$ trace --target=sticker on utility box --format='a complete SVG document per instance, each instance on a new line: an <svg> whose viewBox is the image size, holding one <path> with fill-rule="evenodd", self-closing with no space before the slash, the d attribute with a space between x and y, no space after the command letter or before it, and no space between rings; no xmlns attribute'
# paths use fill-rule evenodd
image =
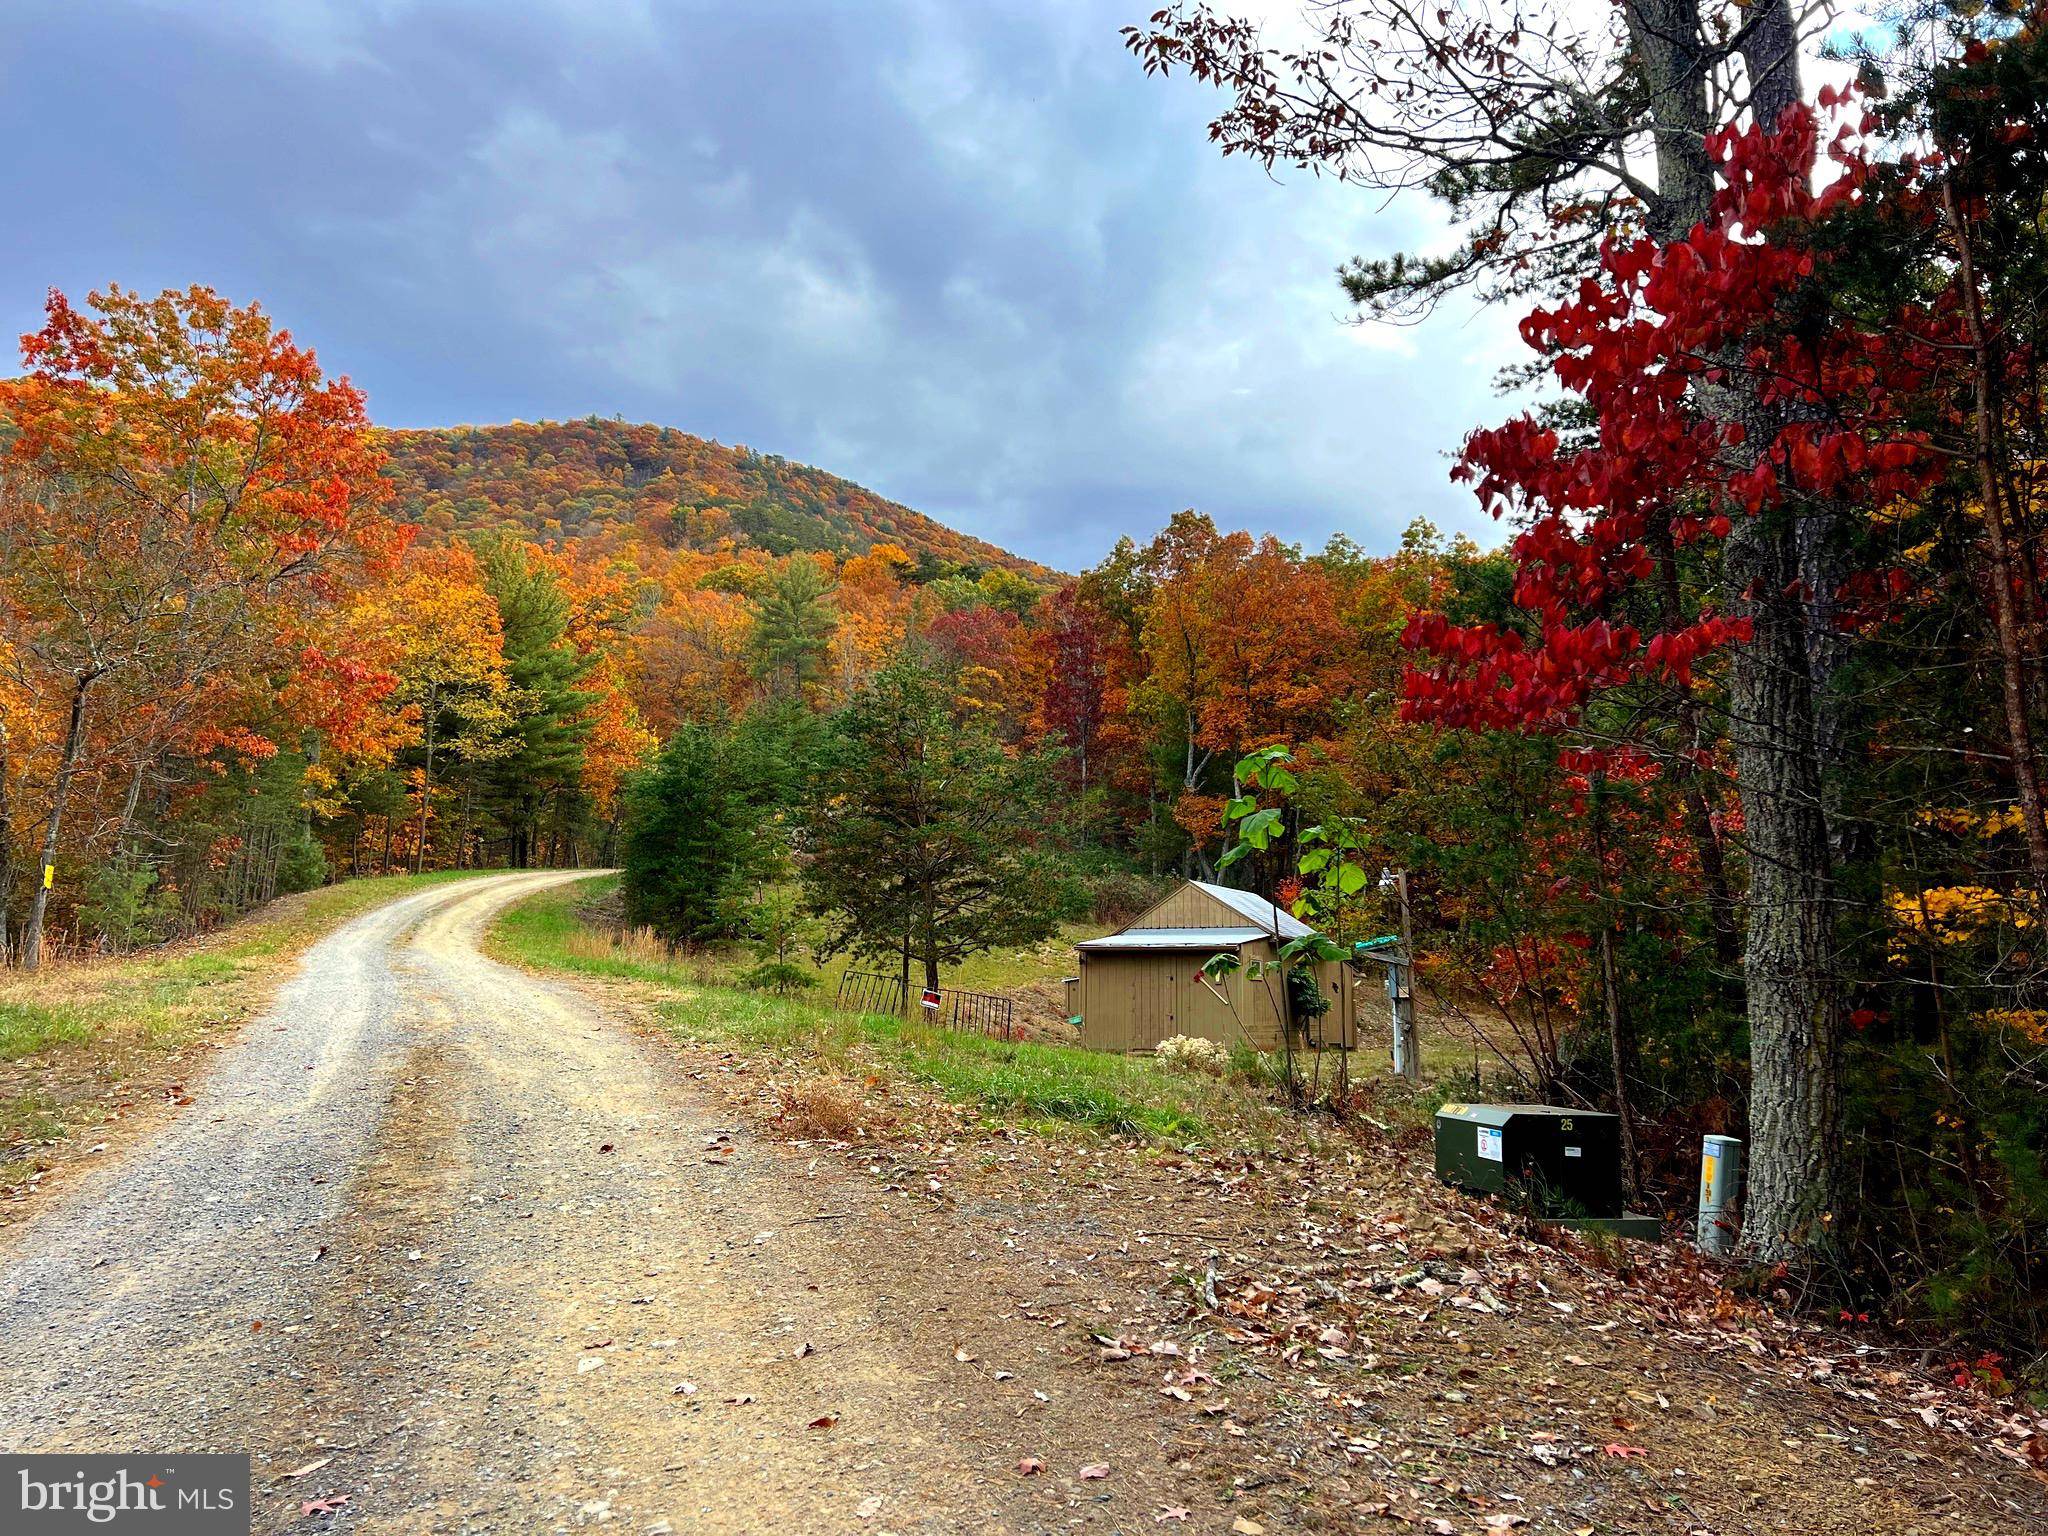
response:
<svg viewBox="0 0 2048 1536"><path fill-rule="evenodd" d="M1480 1158L1497 1162L1503 1161L1502 1144L1502 1134L1500 1128L1480 1127L1477 1132L1477 1154Z"/></svg>

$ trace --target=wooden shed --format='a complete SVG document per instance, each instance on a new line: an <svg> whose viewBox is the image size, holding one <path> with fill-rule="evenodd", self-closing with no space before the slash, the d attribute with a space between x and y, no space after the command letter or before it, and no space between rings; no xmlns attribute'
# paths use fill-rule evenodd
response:
<svg viewBox="0 0 2048 1536"><path fill-rule="evenodd" d="M1253 981L1244 968L1255 962L1276 960L1275 923L1282 943L1312 931L1289 913L1255 894L1203 882L1188 882L1116 933L1077 945L1079 975L1069 990L1083 1046L1121 1052L1148 1051L1172 1036L1195 1036L1267 1050L1281 1046L1277 973L1264 981ZM1305 1044L1355 1045L1357 989L1351 968L1338 961L1315 966L1318 987L1331 1002L1328 1011L1307 1025ZM1202 974L1203 965L1220 952L1238 956L1240 969L1212 984Z"/></svg>

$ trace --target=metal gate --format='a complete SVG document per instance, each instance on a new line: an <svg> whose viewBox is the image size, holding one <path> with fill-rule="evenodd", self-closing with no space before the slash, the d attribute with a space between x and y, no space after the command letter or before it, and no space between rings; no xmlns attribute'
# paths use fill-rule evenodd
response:
<svg viewBox="0 0 2048 1536"><path fill-rule="evenodd" d="M937 1007L919 1005L917 1012L925 1021L940 1027L978 1033L1008 1042L1014 1035L1014 999L1004 996L943 988L937 994ZM842 975L835 1004L845 1011L903 1016L908 996L902 976L850 971Z"/></svg>
<svg viewBox="0 0 2048 1536"><path fill-rule="evenodd" d="M975 1032L1006 1041L1013 1037L1014 1001L1005 996L941 989L941 1004L934 1021L948 1028Z"/></svg>
<svg viewBox="0 0 2048 1536"><path fill-rule="evenodd" d="M905 985L901 976L849 971L842 975L835 1002L838 1009L862 1013L900 1016L904 1011Z"/></svg>

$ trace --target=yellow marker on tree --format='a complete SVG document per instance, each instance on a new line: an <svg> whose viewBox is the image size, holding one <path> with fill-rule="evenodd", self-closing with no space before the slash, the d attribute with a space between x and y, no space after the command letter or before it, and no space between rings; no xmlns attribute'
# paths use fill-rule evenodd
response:
<svg viewBox="0 0 2048 1536"><path fill-rule="evenodd" d="M54 888L55 865L46 863L43 873L43 886L46 891Z"/></svg>

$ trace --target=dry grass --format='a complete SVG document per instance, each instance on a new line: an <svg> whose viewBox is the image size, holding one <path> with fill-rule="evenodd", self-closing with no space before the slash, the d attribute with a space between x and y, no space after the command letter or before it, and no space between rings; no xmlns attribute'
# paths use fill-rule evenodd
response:
<svg viewBox="0 0 2048 1536"><path fill-rule="evenodd" d="M824 1075L806 1075L777 1087L777 1122L786 1134L797 1140L848 1141L864 1130L871 1135L879 1128L875 1111L859 1088L842 1078Z"/></svg>
<svg viewBox="0 0 2048 1536"><path fill-rule="evenodd" d="M701 987L728 985L733 966L708 949L674 949L650 927L621 929L608 922L577 894L568 907L542 909L554 922L549 937L556 966L589 974L655 979L669 984Z"/></svg>
<svg viewBox="0 0 2048 1536"><path fill-rule="evenodd" d="M570 942L570 952L577 958L595 962L616 961L638 965L673 966L686 958L675 952L650 926L619 930L586 929L574 935Z"/></svg>

